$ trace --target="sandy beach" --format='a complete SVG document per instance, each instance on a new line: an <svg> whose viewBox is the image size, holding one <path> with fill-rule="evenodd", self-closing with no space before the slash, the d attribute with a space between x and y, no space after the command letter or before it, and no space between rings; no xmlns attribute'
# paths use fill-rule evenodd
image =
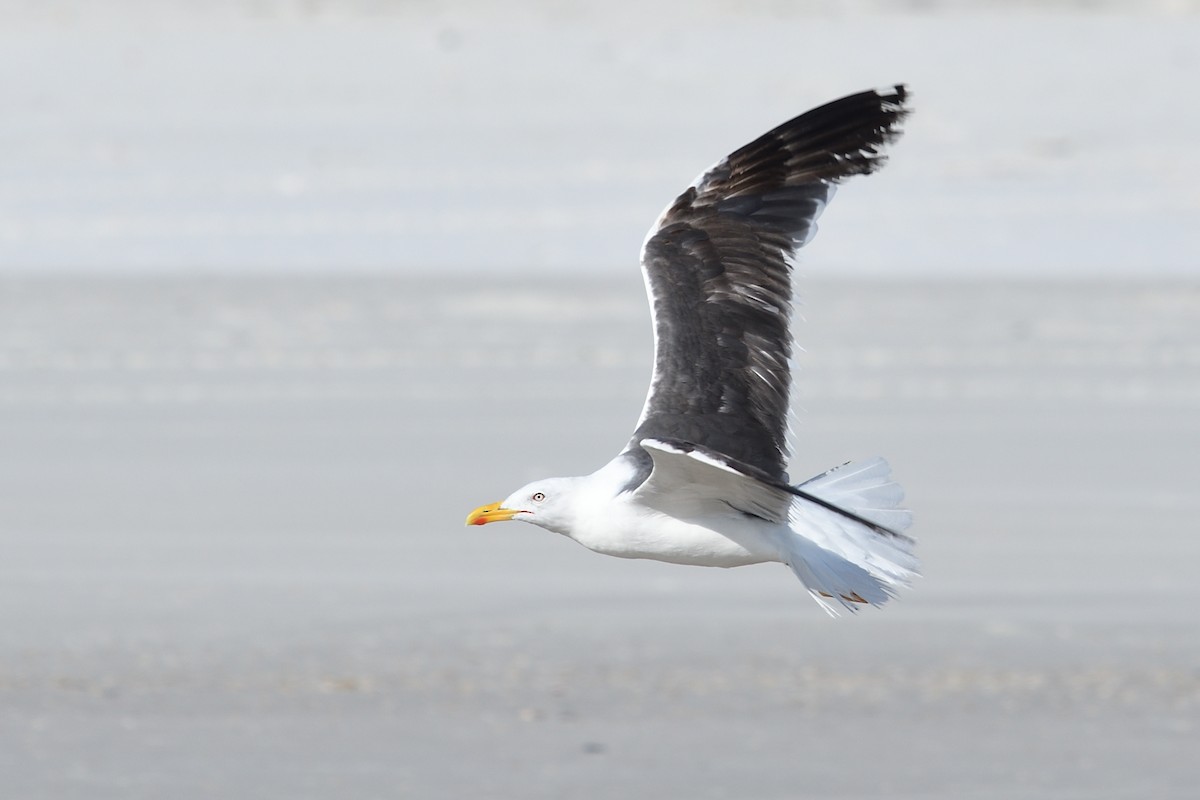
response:
<svg viewBox="0 0 1200 800"><path fill-rule="evenodd" d="M593 281L413 277L235 278L0 278L0 592L6 616L0 644L0 795L13 798L388 797L448 798L1191 797L1200 774L1192 754L1200 737L1200 638L1195 453L1200 451L1200 286L1185 283L809 282L804 285L794 477L852 458L886 454L908 489L927 577L891 607L830 620L779 564L715 571L604 558L529 525L463 529L464 513L537 475L585 473L623 444L643 399L651 347L640 282L635 276Z"/></svg>

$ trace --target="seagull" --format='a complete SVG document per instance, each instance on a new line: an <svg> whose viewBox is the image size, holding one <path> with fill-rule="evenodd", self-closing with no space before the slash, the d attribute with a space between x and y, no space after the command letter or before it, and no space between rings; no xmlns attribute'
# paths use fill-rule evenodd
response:
<svg viewBox="0 0 1200 800"><path fill-rule="evenodd" d="M904 84L844 97L799 115L728 155L702 174L663 211L643 242L641 263L654 328L654 367L647 397L631 440L615 458L588 476L541 479L467 515L467 526L517 519L559 533L600 554L690 565L732 567L767 562L785 563L828 613L884 604L920 574L902 491L884 458L845 463L796 485L787 476L791 346L791 259L815 235L817 219L845 178L873 172L885 162L884 147L900 135L908 93Z"/></svg>

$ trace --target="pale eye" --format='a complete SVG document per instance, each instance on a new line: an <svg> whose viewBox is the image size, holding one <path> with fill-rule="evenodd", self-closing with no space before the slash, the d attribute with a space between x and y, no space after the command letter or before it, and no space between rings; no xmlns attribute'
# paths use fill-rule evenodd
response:
<svg viewBox="0 0 1200 800"><path fill-rule="evenodd" d="M543 492L536 492L531 497L532 501L536 503L540 503L545 500L546 496Z"/></svg>

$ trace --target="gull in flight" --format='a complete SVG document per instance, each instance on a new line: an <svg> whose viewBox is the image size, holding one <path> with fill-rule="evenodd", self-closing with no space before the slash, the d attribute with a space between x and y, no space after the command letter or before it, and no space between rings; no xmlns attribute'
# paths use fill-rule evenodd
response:
<svg viewBox="0 0 1200 800"><path fill-rule="evenodd" d="M520 488L503 501L479 507L466 518L469 526L516 519L559 533L600 554L693 565L731 567L766 562L785 563L827 612L884 604L919 573L902 492L882 458L841 465L795 485L786 473L791 347L792 257L816 232L816 221L841 182L854 175L869 174L884 163L884 147L898 136L907 111L904 85L844 97L796 117L725 157L704 173L665 209L644 240L641 263L652 315L655 346L654 367L647 398L632 438L615 458L588 476L541 479Z"/></svg>

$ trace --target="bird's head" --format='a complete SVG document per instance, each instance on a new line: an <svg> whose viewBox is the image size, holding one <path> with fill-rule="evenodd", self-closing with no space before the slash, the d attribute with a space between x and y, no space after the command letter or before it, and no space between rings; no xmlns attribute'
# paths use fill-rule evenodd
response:
<svg viewBox="0 0 1200 800"><path fill-rule="evenodd" d="M482 525L494 522L513 520L528 522L559 533L566 533L569 529L572 516L572 492L577 478L550 478L531 483L521 488L502 501L479 507L470 513L465 521L467 525Z"/></svg>

